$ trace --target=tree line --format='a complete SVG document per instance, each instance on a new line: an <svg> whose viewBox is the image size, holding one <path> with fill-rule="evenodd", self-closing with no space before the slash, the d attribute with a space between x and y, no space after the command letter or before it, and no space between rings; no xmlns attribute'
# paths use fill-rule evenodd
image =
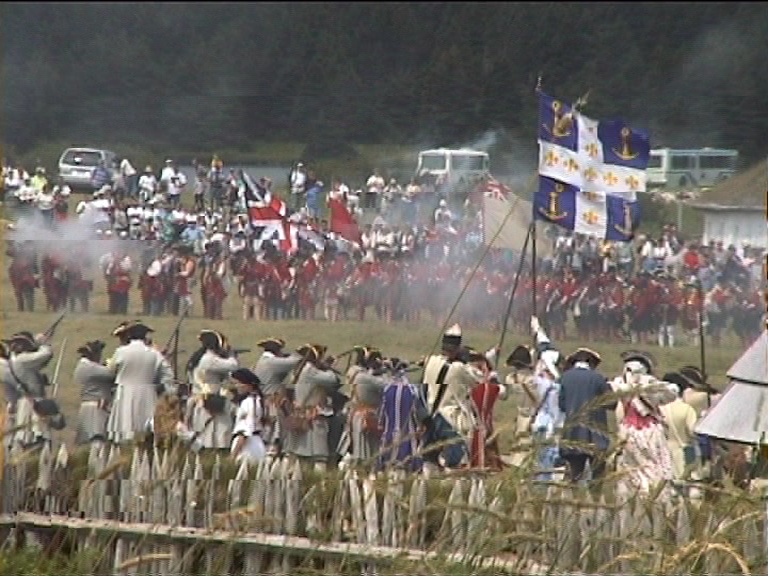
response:
<svg viewBox="0 0 768 576"><path fill-rule="evenodd" d="M2 141L20 151L57 138L79 143L148 141L193 149L244 147L254 141L314 141L458 145L488 130L503 130L526 144L535 141L537 105L533 90L541 73L545 92L571 100L590 91L586 112L594 118L621 117L650 132L653 146L737 148L747 162L768 154L768 11L759 3L389 3L4 3L0 9L3 49Z"/></svg>

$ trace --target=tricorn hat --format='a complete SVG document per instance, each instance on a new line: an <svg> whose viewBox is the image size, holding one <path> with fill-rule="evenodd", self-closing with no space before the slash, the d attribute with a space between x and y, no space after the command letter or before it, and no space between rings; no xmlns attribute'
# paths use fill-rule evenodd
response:
<svg viewBox="0 0 768 576"><path fill-rule="evenodd" d="M578 362L585 362L589 364L592 369L596 368L602 361L601 356L597 352L585 347L580 347L565 359L567 364L572 365Z"/></svg>
<svg viewBox="0 0 768 576"><path fill-rule="evenodd" d="M256 374L247 368L238 368L231 373L231 378L239 382L247 385L258 386L262 383Z"/></svg>
<svg viewBox="0 0 768 576"><path fill-rule="evenodd" d="M140 320L137 320L127 326L125 330L125 334L129 340L142 340L146 338L147 334L154 332L154 330L146 325Z"/></svg>
<svg viewBox="0 0 768 576"><path fill-rule="evenodd" d="M531 350L527 347L522 345L519 345L511 352L506 361L507 366L519 369L532 369L533 362Z"/></svg>
<svg viewBox="0 0 768 576"><path fill-rule="evenodd" d="M653 356L648 352L633 350L627 350L629 351L622 352L620 356L624 363L634 362L638 362L644 365L648 374L652 374L656 366L656 362Z"/></svg>
<svg viewBox="0 0 768 576"><path fill-rule="evenodd" d="M688 365L679 369L678 372L690 382L690 386L696 390L714 393L718 392L708 384L706 375L696 366Z"/></svg>
<svg viewBox="0 0 768 576"><path fill-rule="evenodd" d="M305 344L297 349L297 353L303 356L310 362L315 362L321 359L325 353L327 349L327 347L317 344Z"/></svg>
<svg viewBox="0 0 768 576"><path fill-rule="evenodd" d="M676 385L681 393L686 389L691 388L692 384L690 380L678 372L668 372L670 373L665 373L661 379L664 383L665 382Z"/></svg>
<svg viewBox="0 0 768 576"><path fill-rule="evenodd" d="M37 349L38 345L33 336L30 332L26 331L21 331L11 336L8 340L9 343L15 343L22 344L25 348L33 350Z"/></svg>
<svg viewBox="0 0 768 576"><path fill-rule="evenodd" d="M447 330L443 336L442 341L442 345L443 349L450 349L457 348L461 346L462 340L462 333L461 328L459 324L455 324Z"/></svg>
<svg viewBox="0 0 768 576"><path fill-rule="evenodd" d="M280 350L285 347L285 341L280 338L271 337L260 340L256 345L266 350Z"/></svg>
<svg viewBox="0 0 768 576"><path fill-rule="evenodd" d="M124 336L127 329L131 326L132 322L127 320L120 323L112 332L112 336L119 337Z"/></svg>
<svg viewBox="0 0 768 576"><path fill-rule="evenodd" d="M198 338L202 345L207 349L220 350L225 347L225 338L222 333L214 330L203 329L199 334Z"/></svg>
<svg viewBox="0 0 768 576"><path fill-rule="evenodd" d="M77 349L78 354L81 354L82 356L89 357L98 355L104 349L105 345L104 341L98 340L89 341Z"/></svg>

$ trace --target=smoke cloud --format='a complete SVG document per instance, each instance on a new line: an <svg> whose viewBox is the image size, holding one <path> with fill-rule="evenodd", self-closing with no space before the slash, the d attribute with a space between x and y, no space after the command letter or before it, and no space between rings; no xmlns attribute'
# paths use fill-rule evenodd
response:
<svg viewBox="0 0 768 576"><path fill-rule="evenodd" d="M95 266L101 257L110 252L117 251L132 251L134 243L129 240L96 235L92 227L76 217L71 217L64 221L56 223L54 227L50 227L38 212L34 210L32 214L21 216L7 233L6 237L17 244L32 242L39 256L51 255L66 260L75 260L87 267Z"/></svg>

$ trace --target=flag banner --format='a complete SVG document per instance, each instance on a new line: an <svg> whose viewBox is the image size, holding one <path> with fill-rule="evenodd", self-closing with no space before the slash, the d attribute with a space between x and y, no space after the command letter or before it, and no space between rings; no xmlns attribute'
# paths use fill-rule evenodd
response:
<svg viewBox="0 0 768 576"><path fill-rule="evenodd" d="M292 226L280 212L280 204L285 204L278 198L273 196L271 203L261 207L250 205L249 212L253 234L253 246L255 250L260 250L264 241L272 241L278 249L284 252L293 252L296 247L296 233Z"/></svg>
<svg viewBox="0 0 768 576"><path fill-rule="evenodd" d="M629 199L628 195L615 195L581 190L576 187L544 176L539 176L539 190L534 195L533 210L537 219L546 221L580 234L593 235L599 238L618 241L630 241L640 218L639 201Z"/></svg>
<svg viewBox="0 0 768 576"><path fill-rule="evenodd" d="M534 198L534 218L548 221L576 232L614 240L628 241L639 223L640 213L637 194L646 191L646 169L650 154L650 143L647 135L630 127L621 120L598 121L582 115L571 104L539 93L539 189Z"/></svg>
<svg viewBox="0 0 768 576"><path fill-rule="evenodd" d="M482 201L483 242L486 246L490 246L494 248L511 250L520 253L522 250L531 220L532 203L517 196L510 188L491 177L486 183ZM549 249L543 245L540 251L543 256L548 255Z"/></svg>
<svg viewBox="0 0 768 576"><path fill-rule="evenodd" d="M338 234L349 241L357 244L361 244L361 233L359 227L345 205L340 201L336 199L329 199L328 204L329 214L330 212L329 225L330 231Z"/></svg>

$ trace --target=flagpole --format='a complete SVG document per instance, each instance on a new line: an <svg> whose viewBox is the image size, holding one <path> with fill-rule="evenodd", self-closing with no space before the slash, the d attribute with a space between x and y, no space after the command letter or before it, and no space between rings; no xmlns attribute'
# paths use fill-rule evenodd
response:
<svg viewBox="0 0 768 576"><path fill-rule="evenodd" d="M508 328L508 320L511 314L512 307L519 281L520 276L522 272L528 248L529 241L532 236L533 225L533 220L527 233L520 255L520 259L517 271L515 276L511 293L503 321L501 334L498 346L498 352L495 357L494 368L497 368L500 356L501 349L502 349Z"/></svg>
<svg viewBox="0 0 768 576"><path fill-rule="evenodd" d="M532 286L532 315L537 317L537 245L536 222L535 214L531 224L531 262Z"/></svg>
<svg viewBox="0 0 768 576"><path fill-rule="evenodd" d="M699 320L699 337L700 359L700 369L706 381L706 363L705 359L706 355L705 347L704 314L704 297L701 280L697 278L696 285L699 301L699 308L698 312Z"/></svg>

